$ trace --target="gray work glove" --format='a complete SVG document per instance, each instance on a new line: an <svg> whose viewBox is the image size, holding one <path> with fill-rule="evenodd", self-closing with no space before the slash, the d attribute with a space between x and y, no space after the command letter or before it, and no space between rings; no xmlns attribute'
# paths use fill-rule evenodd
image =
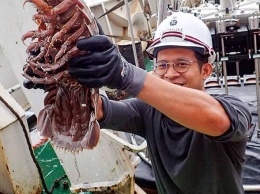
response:
<svg viewBox="0 0 260 194"><path fill-rule="evenodd" d="M91 37L79 40L78 39L77 45L78 49L82 51L86 51L86 53L78 56L76 56L69 60L69 72L71 76L77 78L79 83L85 85L90 88L98 88L103 86L107 86L108 88L115 89L125 90L129 94L136 97L142 88L145 78L147 72L144 70L133 65L129 63L122 57L117 48L106 36L102 35L96 35Z"/></svg>

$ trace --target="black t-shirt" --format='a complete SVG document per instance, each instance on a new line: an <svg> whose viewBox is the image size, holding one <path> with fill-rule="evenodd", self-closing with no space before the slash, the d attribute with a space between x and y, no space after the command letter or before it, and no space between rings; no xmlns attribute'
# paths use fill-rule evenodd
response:
<svg viewBox="0 0 260 194"><path fill-rule="evenodd" d="M102 128L105 128L133 133L144 137L147 141L147 146L152 163L152 167L155 175L157 188L158 192L162 194L173 194L177 193L192 194L237 194L244 193L242 185L242 180L241 176L245 159L245 151L247 140L247 131L251 122L251 114L249 109L245 103L234 97L229 95L211 95L221 103L228 115L231 121L231 126L227 133L219 137L211 137L187 128L173 121L154 108L140 100L134 98L121 101L109 101L106 97L102 97L104 109L104 120L100 123Z"/></svg>

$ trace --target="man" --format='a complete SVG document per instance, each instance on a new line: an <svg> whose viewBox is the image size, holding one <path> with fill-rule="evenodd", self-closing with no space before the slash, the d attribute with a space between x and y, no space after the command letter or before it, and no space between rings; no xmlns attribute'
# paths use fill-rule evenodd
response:
<svg viewBox="0 0 260 194"><path fill-rule="evenodd" d="M101 127L130 132L142 136L147 140L149 152L156 180L158 192L162 194L172 194L179 193L192 194L196 193L209 194L235 194L244 193L242 185L241 176L245 159L245 149L247 141L247 131L251 122L251 115L248 107L241 101L234 97L227 95L210 95L205 92L204 85L204 80L209 77L212 71L211 63L216 59L212 47L211 36L207 26L200 20L189 13L174 13L163 21L157 29L153 44L146 50L155 56L154 75L153 75L128 63L122 58L117 49L104 35L98 35L78 41L77 45L80 50L89 51L87 54L75 57L69 61L70 66L69 73L82 84L94 88L105 86L123 90L137 98L132 98L120 101L112 101L103 96L100 97L97 118L100 122Z"/></svg>

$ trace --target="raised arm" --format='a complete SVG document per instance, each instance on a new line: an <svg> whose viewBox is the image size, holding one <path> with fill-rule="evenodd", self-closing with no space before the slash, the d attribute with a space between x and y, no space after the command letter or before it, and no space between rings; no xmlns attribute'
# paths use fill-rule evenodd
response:
<svg viewBox="0 0 260 194"><path fill-rule="evenodd" d="M220 103L212 97L203 91L198 90L184 87L169 83L161 79L148 73L144 82L144 86L137 96L139 98L157 109L166 115L173 120L187 127L195 130L202 133L213 136L218 136L224 133L229 129L230 125L230 121L228 117Z"/></svg>
<svg viewBox="0 0 260 194"><path fill-rule="evenodd" d="M69 71L71 75L77 78L79 83L86 85L89 87L97 87L106 86L112 88L117 88L123 90L130 94L139 98L154 107L173 120L185 126L202 133L213 136L219 136L226 132L230 126L230 120L219 102L205 92L172 84L150 74L149 74L144 70L126 62L119 53L115 45L110 42L107 37L99 35L78 41L78 47L80 50L89 51L88 53L74 58L69 61L70 65ZM99 99L100 108L98 114L98 119L102 119L102 101Z"/></svg>

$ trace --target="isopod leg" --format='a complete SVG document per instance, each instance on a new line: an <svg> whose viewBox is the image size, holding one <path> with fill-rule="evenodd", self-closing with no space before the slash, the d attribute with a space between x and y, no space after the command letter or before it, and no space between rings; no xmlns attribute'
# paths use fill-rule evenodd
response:
<svg viewBox="0 0 260 194"><path fill-rule="evenodd" d="M37 130L40 130L40 134L43 136L51 138L53 136L52 129L55 126L51 125L53 124L52 119L53 121L53 106L51 105L46 105L39 113L37 123Z"/></svg>
<svg viewBox="0 0 260 194"><path fill-rule="evenodd" d="M94 113L92 112L89 126L89 130L82 140L81 142L81 146L84 148L89 149L93 149L97 144L99 140L100 134L100 128L99 124L96 119Z"/></svg>
<svg viewBox="0 0 260 194"><path fill-rule="evenodd" d="M84 25L82 25L76 32L72 34L62 46L58 53L57 54L55 58L55 62L56 61L64 55L64 53L66 53L68 49L67 50L68 46L70 46L73 42L77 42L76 41L83 33L86 29L86 26Z"/></svg>

